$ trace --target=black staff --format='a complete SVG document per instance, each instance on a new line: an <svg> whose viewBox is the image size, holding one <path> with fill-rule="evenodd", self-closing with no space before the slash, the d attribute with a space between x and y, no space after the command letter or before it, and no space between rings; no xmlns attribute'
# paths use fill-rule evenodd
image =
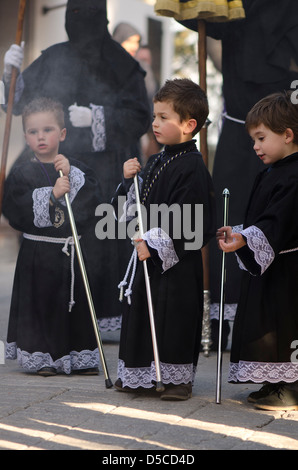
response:
<svg viewBox="0 0 298 470"><path fill-rule="evenodd" d="M69 198L69 194L67 192L65 195L65 199L69 216L74 242L82 275L85 288L90 311L92 321L99 350L100 354L105 377L106 388L111 388L113 385L111 380L109 376L104 354L102 344L99 328L96 315L92 297L91 293L88 279L82 254L78 236L75 222L72 209ZM60 169L59 173L60 177L64 177L62 172Z"/></svg>
<svg viewBox="0 0 298 470"><path fill-rule="evenodd" d="M216 403L219 404L221 403L221 386L222 364L222 329L224 314L225 289L226 279L225 254L224 250L222 253L221 284L220 302L219 319L219 332L218 343L217 366L216 394ZM222 193L224 204L223 203L224 208L223 225L227 227L228 221L228 208L229 198L230 194L228 189L224 189L223 193Z"/></svg>

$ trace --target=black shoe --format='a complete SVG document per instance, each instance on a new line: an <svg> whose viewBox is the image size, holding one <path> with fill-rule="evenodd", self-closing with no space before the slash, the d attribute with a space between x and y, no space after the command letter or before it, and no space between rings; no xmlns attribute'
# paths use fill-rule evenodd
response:
<svg viewBox="0 0 298 470"><path fill-rule="evenodd" d="M44 377L53 376L57 375L57 372L55 368L51 367L43 367L37 371L37 374Z"/></svg>
<svg viewBox="0 0 298 470"><path fill-rule="evenodd" d="M265 397L256 401L255 406L258 409L273 411L278 411L282 410L287 411L294 410L298 410L298 391L292 389L285 385L278 385Z"/></svg>
<svg viewBox="0 0 298 470"><path fill-rule="evenodd" d="M121 379L118 378L115 382L114 385L115 389L122 392L136 393L141 392L146 392L154 390L154 388L147 388L149 389L142 387L133 388L126 386L123 387L123 385Z"/></svg>
<svg viewBox="0 0 298 470"><path fill-rule="evenodd" d="M276 386L277 385L271 384L266 384L262 386L260 390L253 392L248 395L247 401L251 403L255 403L258 400L266 397Z"/></svg>
<svg viewBox="0 0 298 470"><path fill-rule="evenodd" d="M99 370L96 366L95 368L91 368L81 369L73 370L72 372L77 375L87 375L85 376L97 375L99 374Z"/></svg>
<svg viewBox="0 0 298 470"><path fill-rule="evenodd" d="M176 401L180 401L189 399L192 395L192 387L191 383L187 383L189 384L183 384L175 385L171 384L167 386L166 387L165 391L160 395L161 400Z"/></svg>

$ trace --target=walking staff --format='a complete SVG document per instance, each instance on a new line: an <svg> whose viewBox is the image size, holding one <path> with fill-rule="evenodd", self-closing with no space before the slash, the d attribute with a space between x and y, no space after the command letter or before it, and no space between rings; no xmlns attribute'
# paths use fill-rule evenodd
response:
<svg viewBox="0 0 298 470"><path fill-rule="evenodd" d="M149 315L151 330L152 341L153 345L153 349L157 380L156 385L156 390L161 393L165 388L162 382L161 376L159 356L156 336L153 306L151 292L151 288L146 259L145 261L144 259L143 264L145 279L147 296ZM138 183L138 177L139 176L135 175L134 180L137 208L138 217L139 233L139 238L142 239L144 234L142 217L141 206Z"/></svg>
<svg viewBox="0 0 298 470"><path fill-rule="evenodd" d="M221 403L221 387L222 365L222 330L224 314L225 290L226 276L225 257L225 253L223 250L222 255L221 282L220 302L219 319L219 335L218 342L217 365L216 390L216 403L219 404ZM223 213L224 211L223 219L223 225L227 227L228 221L228 210L229 200L230 194L228 189L224 189L222 194L223 198Z"/></svg>
<svg viewBox="0 0 298 470"><path fill-rule="evenodd" d="M6 118L4 134L3 143L1 164L0 177L0 219L2 212L2 205L4 189L4 185L6 173L6 169L11 127L13 107L17 76L18 70L13 66L12 71L8 101L7 106ZM25 12L26 4L26 0L20 0L18 13L18 17L16 37L15 43L18 45L21 45Z"/></svg>
<svg viewBox="0 0 298 470"><path fill-rule="evenodd" d="M85 289L89 306L92 321L100 355L104 372L106 388L111 388L113 385L109 375L104 354L103 350L101 337L98 324L93 301L92 297L89 283L85 267L85 265L77 232L76 224L74 218L72 209L69 198L69 194L67 192L65 195L65 199L69 216L73 237L78 259L80 268L82 275ZM62 171L59 171L60 177L64 177Z"/></svg>

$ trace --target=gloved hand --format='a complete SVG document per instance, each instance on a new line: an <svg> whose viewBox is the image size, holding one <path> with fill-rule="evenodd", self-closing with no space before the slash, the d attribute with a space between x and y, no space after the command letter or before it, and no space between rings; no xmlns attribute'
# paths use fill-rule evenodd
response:
<svg viewBox="0 0 298 470"><path fill-rule="evenodd" d="M92 112L89 108L81 106L77 106L76 103L75 104L71 106L68 108L69 112L69 117L71 122L74 127L91 127L92 123Z"/></svg>
<svg viewBox="0 0 298 470"><path fill-rule="evenodd" d="M23 62L24 56L24 41L23 43L22 41L21 46L19 46L15 44L11 45L9 49L6 53L4 57L4 79L5 81L9 81L11 77L12 71L12 67L16 68L20 71Z"/></svg>

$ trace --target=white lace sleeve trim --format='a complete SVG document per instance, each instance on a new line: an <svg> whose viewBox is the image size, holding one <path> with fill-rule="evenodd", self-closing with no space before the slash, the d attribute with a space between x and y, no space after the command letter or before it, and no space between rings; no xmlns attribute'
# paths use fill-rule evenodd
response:
<svg viewBox="0 0 298 470"><path fill-rule="evenodd" d="M273 261L275 257L274 251L265 235L257 226L251 226L239 232L246 237L248 247L254 253L254 258L257 263L261 268L261 275L266 271Z"/></svg>
<svg viewBox="0 0 298 470"><path fill-rule="evenodd" d="M79 169L77 167L71 166L69 175L70 185L71 189L69 194L70 202L74 202L73 201L82 187L84 186L85 182L85 173L83 172ZM63 198L62 198L64 202L65 204L65 199Z"/></svg>
<svg viewBox="0 0 298 470"><path fill-rule="evenodd" d="M135 217L137 212L136 199L135 188L134 184L132 184L129 189L129 190L127 194L127 198L123 206L123 212L120 218L120 222L126 222L131 220ZM141 193L143 181L141 177L138 176L139 185L139 189L140 193Z"/></svg>
<svg viewBox="0 0 298 470"><path fill-rule="evenodd" d="M38 188L34 190L32 196L33 200L33 204L34 224L36 227L41 228L49 227L53 225L50 218L49 209L49 202L51 193L53 188L51 187L41 187L43 188Z"/></svg>
<svg viewBox="0 0 298 470"><path fill-rule="evenodd" d="M105 119L104 108L105 107L91 104L90 105L92 113L92 126L91 126L93 137L92 143L94 152L98 152L105 151L106 147L106 132Z"/></svg>
<svg viewBox="0 0 298 470"><path fill-rule="evenodd" d="M173 240L169 236L166 232L164 232L161 228L157 227L158 228L153 228L148 231L144 234L143 238L148 244L153 249L157 250L159 258L162 260L162 266L164 271L166 271L172 267L179 262L179 259L174 248Z"/></svg>

